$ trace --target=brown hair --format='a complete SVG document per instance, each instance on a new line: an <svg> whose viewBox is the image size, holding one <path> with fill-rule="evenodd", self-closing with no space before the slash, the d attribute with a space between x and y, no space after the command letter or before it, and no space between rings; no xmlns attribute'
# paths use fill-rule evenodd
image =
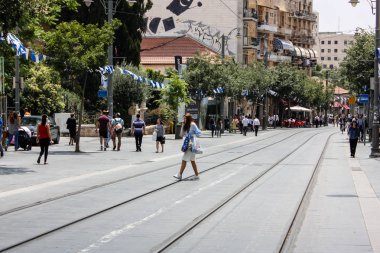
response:
<svg viewBox="0 0 380 253"><path fill-rule="evenodd" d="M41 125L46 125L47 121L47 115L45 114L43 114L42 117Z"/></svg>
<svg viewBox="0 0 380 253"><path fill-rule="evenodd" d="M190 129L191 122L193 121L192 117L190 113L186 113L185 117L186 121L184 125L184 131L187 131L187 133Z"/></svg>

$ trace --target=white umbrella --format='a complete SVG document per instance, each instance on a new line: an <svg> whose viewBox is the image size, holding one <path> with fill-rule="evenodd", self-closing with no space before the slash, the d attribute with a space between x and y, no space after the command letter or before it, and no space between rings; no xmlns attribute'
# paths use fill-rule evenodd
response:
<svg viewBox="0 0 380 253"><path fill-rule="evenodd" d="M292 111L301 112L311 112L311 109L305 108L306 107L296 106L292 106L294 107L290 107L291 112Z"/></svg>

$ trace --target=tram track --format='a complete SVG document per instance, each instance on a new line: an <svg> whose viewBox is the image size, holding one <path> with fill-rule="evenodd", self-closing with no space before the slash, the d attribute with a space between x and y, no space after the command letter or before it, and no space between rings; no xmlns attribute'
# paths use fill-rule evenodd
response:
<svg viewBox="0 0 380 253"><path fill-rule="evenodd" d="M124 177L114 180L100 184L97 184L86 188L71 192L60 195L55 197L49 198L24 205L0 212L0 217L9 214L19 211L34 207L62 199L73 196L88 192L94 190L122 182L128 180L147 175L178 165L178 161L177 163L173 163L168 165L157 168L153 170L147 171L130 176ZM275 135L255 141L255 143L261 142L276 137L282 134L280 133ZM205 158L215 155L219 154L219 152L215 152L208 154L198 158L198 161ZM230 148L228 149L232 150L243 147L248 146L254 143L248 143L242 145ZM279 141L279 143L303 132L298 132L291 135ZM133 165L137 167L137 164Z"/></svg>
<svg viewBox="0 0 380 253"><path fill-rule="evenodd" d="M185 226L182 230L178 231L166 240L152 249L151 252L160 253L165 252L170 249L173 245L181 240L195 228L234 199L241 193L245 191L261 178L278 166L285 160L287 159L289 155L301 148L319 134L312 136L297 147L293 149L286 155L285 155L267 169L261 172L221 201L202 214ZM311 176L301 200L287 232L285 237L280 243L280 248L279 253L288 252L289 247L290 248L295 236L292 232L295 228L299 226L302 214L307 205L306 203L310 193L317 174L319 167L328 145L329 140L334 133L331 133L327 139L317 163L314 168Z"/></svg>
<svg viewBox="0 0 380 253"><path fill-rule="evenodd" d="M1 249L0 252L4 252L26 244L61 230L69 227L73 225L97 216L101 214L122 206L131 202L142 198L146 196L164 189L178 183L178 180L162 186L129 199L103 209L85 216L44 232ZM170 165L151 171L142 173L132 176L116 180L99 185L84 189L83 190L67 194L56 198L38 202L26 207L2 214L3 216L10 213L33 207L60 199L103 187L137 177L145 175L165 169L166 169L172 165ZM246 184L231 196L223 201L218 208L214 208L206 215L202 215L203 218L197 220L198 224L227 203L241 192L267 173L269 171L288 157L293 152L301 147L316 135L309 138L302 144L287 154L267 170L261 173L253 180L247 184ZM277 144L304 132L302 131L290 135L278 141L251 151L245 153L202 171L200 174L213 170L237 160ZM249 143L229 149L235 149L254 144L278 136L276 135L254 142L256 143ZM216 152L201 157L200 159L221 153L220 152ZM191 226L190 230L197 225L196 223L195 226ZM171 166L178 165L176 163ZM190 178L188 177L183 179Z"/></svg>

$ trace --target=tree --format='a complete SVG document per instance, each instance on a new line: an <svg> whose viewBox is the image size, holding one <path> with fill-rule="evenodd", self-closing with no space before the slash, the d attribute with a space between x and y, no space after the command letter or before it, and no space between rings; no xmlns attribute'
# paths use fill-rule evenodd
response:
<svg viewBox="0 0 380 253"><path fill-rule="evenodd" d="M25 88L23 91L23 95L22 97L23 103L32 113L39 114L45 113L49 115L50 114L56 112L61 112L64 108L65 105L64 102L63 90L60 84L59 74L53 70L43 64L39 64L31 68L25 82Z"/></svg>
<svg viewBox="0 0 380 253"><path fill-rule="evenodd" d="M168 75L169 82L166 86L166 88L160 90L161 92L161 98L157 101L161 104L165 104L168 105L171 111L172 117L173 119L177 118L175 116L177 115L178 109L181 104L189 105L189 104L192 100L188 95L188 84L180 78L176 72L172 70L167 73Z"/></svg>
<svg viewBox="0 0 380 253"><path fill-rule="evenodd" d="M368 32L362 29L357 32L353 45L348 48L346 57L340 65L341 73L346 79L350 85L350 89L354 92L358 94L362 93L363 86L366 85L369 87L370 79L374 74L375 45L375 36L373 32Z"/></svg>
<svg viewBox="0 0 380 253"><path fill-rule="evenodd" d="M81 106L79 113L78 134L75 151L79 153L79 142L86 89L94 89L94 83L92 87L87 87L88 72L95 72L100 66L104 66L106 61L106 49L113 39L114 31L120 23L116 21L111 24L106 23L103 27L99 28L95 25L82 25L75 21L73 22L64 22L59 24L55 30L48 32L45 37L45 53L50 56L48 63L60 72L61 76L69 80L72 85L72 89L76 94L80 94L82 99Z"/></svg>

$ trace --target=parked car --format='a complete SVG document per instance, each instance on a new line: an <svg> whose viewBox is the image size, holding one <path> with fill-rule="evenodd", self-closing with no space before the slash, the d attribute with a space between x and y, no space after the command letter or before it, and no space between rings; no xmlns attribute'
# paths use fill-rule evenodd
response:
<svg viewBox="0 0 380 253"><path fill-rule="evenodd" d="M32 145L36 145L37 143L36 139L37 135L37 128L38 124L42 121L42 115L27 115L29 116L24 116L22 119L21 126L26 126L31 131L32 135L31 139ZM58 144L60 140L60 128L55 122L53 118L49 117L48 118L47 123L49 124L53 142L56 144Z"/></svg>

